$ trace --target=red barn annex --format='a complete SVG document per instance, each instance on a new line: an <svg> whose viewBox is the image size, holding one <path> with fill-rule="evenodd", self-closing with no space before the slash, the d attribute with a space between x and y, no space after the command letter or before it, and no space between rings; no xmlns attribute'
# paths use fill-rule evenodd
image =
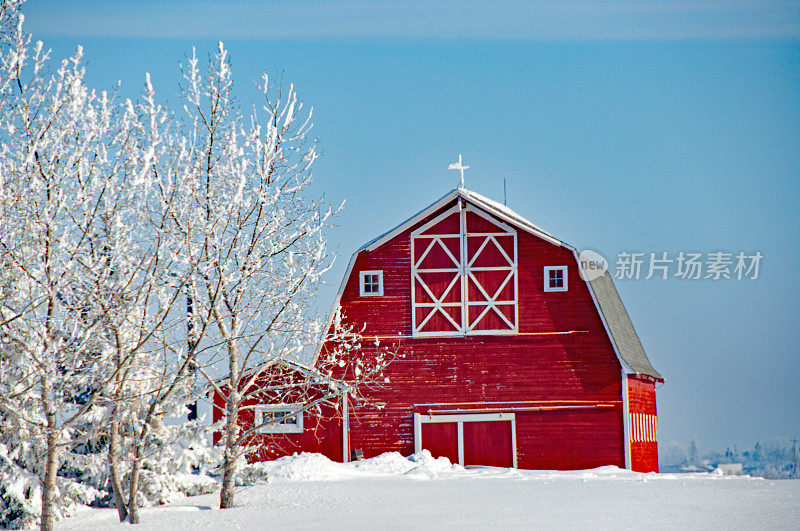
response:
<svg viewBox="0 0 800 531"><path fill-rule="evenodd" d="M266 435L256 458L269 459L298 450L321 452L334 460L347 461L356 449L368 458L391 450L407 455L424 448L463 465L488 465L534 469L581 469L613 464L639 471L658 471L655 386L664 379L650 364L608 272L589 282L581 277L576 249L541 230L506 207L460 187L358 250L352 257L336 301L344 316L367 336L398 347L405 355L392 362L385 371L388 381L366 391L374 407L348 407L346 398L332 418L312 423L310 410L268 431L282 436ZM279 406L264 406L269 415L287 415ZM362 349L377 348L364 341Z"/></svg>

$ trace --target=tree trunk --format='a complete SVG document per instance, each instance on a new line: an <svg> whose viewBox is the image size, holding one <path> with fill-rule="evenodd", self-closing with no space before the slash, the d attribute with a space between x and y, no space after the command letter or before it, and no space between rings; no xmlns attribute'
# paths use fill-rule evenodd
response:
<svg viewBox="0 0 800 531"><path fill-rule="evenodd" d="M234 341L229 338L228 342L229 370L229 386L226 407L226 431L223 470L223 480L220 495L220 509L232 508L234 504L234 495L236 476L237 455L238 415L240 401L239 388L240 382L238 349ZM235 319L231 329L236 330Z"/></svg>
<svg viewBox="0 0 800 531"><path fill-rule="evenodd" d="M228 398L226 416L226 434L223 467L223 480L220 495L220 509L232 508L234 505L234 493L237 470L237 454L236 449L238 410L238 393L230 392Z"/></svg>
<svg viewBox="0 0 800 531"><path fill-rule="evenodd" d="M125 503L122 489L122 485L119 474L118 465L120 439L119 432L119 406L115 405L113 409L109 435L109 446L108 455L110 480L115 504L121 522L125 521L128 515L128 511Z"/></svg>
<svg viewBox="0 0 800 531"><path fill-rule="evenodd" d="M42 531L50 531L54 528L55 512L55 493L57 472L59 467L59 460L58 433L56 416L51 399L51 384L49 379L46 375L42 380L44 407L47 421L46 440L46 466L42 486L42 496L41 527Z"/></svg>
<svg viewBox="0 0 800 531"><path fill-rule="evenodd" d="M129 488L129 498L127 507L128 515L128 520L130 524L136 524L140 523L138 507L136 497L138 493L140 476L144 451L144 440L147 435L145 426L140 438L134 448L134 453L130 475Z"/></svg>
<svg viewBox="0 0 800 531"><path fill-rule="evenodd" d="M55 491L57 472L59 465L59 450L57 446L57 434L55 428L48 428L47 441L47 452L46 469L43 483L42 498L41 527L42 531L49 531L53 529L55 516Z"/></svg>

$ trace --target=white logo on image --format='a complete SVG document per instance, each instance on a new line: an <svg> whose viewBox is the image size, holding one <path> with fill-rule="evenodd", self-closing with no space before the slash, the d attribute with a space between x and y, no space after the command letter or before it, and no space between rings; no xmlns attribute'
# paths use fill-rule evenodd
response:
<svg viewBox="0 0 800 531"><path fill-rule="evenodd" d="M605 257L594 251L590 250L583 250L579 255L580 272L581 278L587 281L592 281L602 276L608 270L608 263Z"/></svg>

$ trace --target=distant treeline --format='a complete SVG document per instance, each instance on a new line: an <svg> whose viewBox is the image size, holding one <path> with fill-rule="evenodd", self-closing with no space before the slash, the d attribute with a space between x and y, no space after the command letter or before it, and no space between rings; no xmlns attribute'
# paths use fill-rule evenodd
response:
<svg viewBox="0 0 800 531"><path fill-rule="evenodd" d="M720 464L729 463L742 463L744 474L774 479L800 478L799 462L800 456L800 447L797 439L792 439L787 437L758 441L751 448L741 449L734 445L729 446L722 450L718 449L702 452L696 437L685 444L674 440L661 446L659 450L660 468L662 472L686 472L712 470Z"/></svg>

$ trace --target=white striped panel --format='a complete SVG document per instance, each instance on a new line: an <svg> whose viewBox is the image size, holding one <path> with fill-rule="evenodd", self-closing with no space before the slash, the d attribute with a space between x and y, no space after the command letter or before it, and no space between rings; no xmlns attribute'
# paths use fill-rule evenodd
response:
<svg viewBox="0 0 800 531"><path fill-rule="evenodd" d="M657 416L639 413L629 413L629 423L632 442L657 442Z"/></svg>

